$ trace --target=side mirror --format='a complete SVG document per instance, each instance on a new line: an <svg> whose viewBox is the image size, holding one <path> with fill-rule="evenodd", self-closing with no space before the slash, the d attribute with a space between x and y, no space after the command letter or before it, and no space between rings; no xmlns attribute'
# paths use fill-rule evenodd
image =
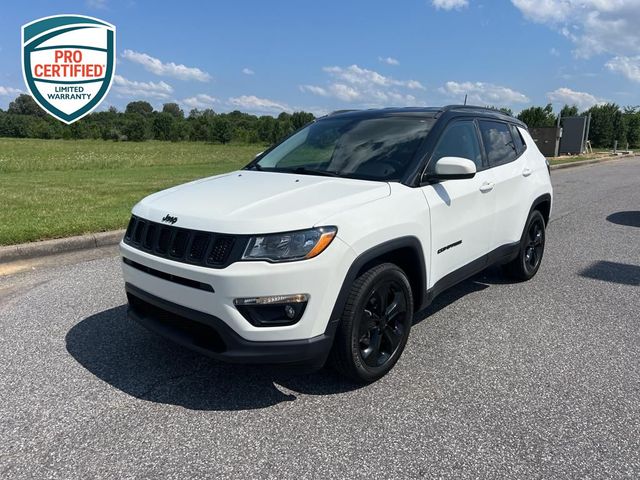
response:
<svg viewBox="0 0 640 480"><path fill-rule="evenodd" d="M434 171L425 174L427 182L428 181L454 179L466 179L473 178L477 171L475 163L471 160L459 157L442 157L436 162Z"/></svg>

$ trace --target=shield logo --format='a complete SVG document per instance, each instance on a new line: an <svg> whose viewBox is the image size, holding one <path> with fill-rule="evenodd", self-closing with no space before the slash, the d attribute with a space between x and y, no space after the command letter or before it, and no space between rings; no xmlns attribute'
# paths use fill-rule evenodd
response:
<svg viewBox="0 0 640 480"><path fill-rule="evenodd" d="M85 116L98 106L110 89L115 70L115 27L99 19L78 15L57 15L36 20L27 24L22 27L22 57L23 75L28 89L34 99L45 111L66 124L70 124Z"/></svg>

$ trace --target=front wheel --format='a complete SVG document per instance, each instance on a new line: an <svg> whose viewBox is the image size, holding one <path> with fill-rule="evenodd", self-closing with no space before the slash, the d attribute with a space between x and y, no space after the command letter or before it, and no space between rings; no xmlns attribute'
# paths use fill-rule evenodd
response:
<svg viewBox="0 0 640 480"><path fill-rule="evenodd" d="M533 210L528 219L521 239L519 252L517 257L504 267L508 275L517 280L523 281L531 279L537 272L540 266L543 256L546 237L545 224L544 216L537 210Z"/></svg>
<svg viewBox="0 0 640 480"><path fill-rule="evenodd" d="M397 362L407 342L413 319L413 301L410 284L405 273L394 264L385 263L373 267L358 277L353 285L343 313L333 346L332 355L333 363L337 370L357 381L370 383L385 375Z"/></svg>

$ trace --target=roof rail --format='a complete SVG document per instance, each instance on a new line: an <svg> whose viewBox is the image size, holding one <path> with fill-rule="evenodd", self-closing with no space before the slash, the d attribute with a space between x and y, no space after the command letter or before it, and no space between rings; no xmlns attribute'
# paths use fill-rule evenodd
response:
<svg viewBox="0 0 640 480"><path fill-rule="evenodd" d="M501 114L509 116L512 116L496 108L490 107L486 107L474 105L459 105L453 104L451 105L447 105L441 108L439 113L443 113L447 111L454 110L464 110L462 109L471 110L478 110Z"/></svg>
<svg viewBox="0 0 640 480"><path fill-rule="evenodd" d="M358 109L342 109L340 110L336 110L331 112L326 116L330 116L338 114L351 112L358 111Z"/></svg>

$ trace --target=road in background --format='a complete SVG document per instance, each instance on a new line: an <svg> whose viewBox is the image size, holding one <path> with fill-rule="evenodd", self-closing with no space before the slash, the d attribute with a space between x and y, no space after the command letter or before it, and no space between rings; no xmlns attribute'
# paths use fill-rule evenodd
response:
<svg viewBox="0 0 640 480"><path fill-rule="evenodd" d="M0 278L0 472L2 478L340 478L413 478L443 476L459 478L604 478L639 478L640 472L640 159L624 160L554 172L555 201L542 268L532 282L508 284L495 267L442 294L428 310L419 313L403 358L389 375L373 385L358 388L328 370L306 376L272 368L231 366L216 362L169 343L126 319L119 259L108 248L99 259L88 260L79 253L24 266Z"/></svg>

